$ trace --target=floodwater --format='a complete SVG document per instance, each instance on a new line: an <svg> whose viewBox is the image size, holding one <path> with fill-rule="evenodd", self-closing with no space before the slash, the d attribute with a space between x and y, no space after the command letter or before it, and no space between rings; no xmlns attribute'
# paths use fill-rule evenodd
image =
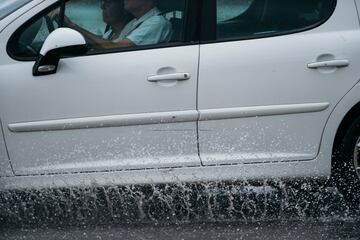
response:
<svg viewBox="0 0 360 240"><path fill-rule="evenodd" d="M0 197L0 239L138 239L279 239L360 239L359 227L360 221L360 212L348 206L342 196L331 183L321 184L303 182L288 184L278 181L265 181L261 183L233 182L185 184L175 184L105 187L40 190L24 192L1 192Z"/></svg>

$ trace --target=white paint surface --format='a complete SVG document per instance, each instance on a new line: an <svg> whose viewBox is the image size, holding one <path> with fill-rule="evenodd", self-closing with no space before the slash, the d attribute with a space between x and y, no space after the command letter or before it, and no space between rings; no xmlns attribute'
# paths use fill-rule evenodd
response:
<svg viewBox="0 0 360 240"><path fill-rule="evenodd" d="M0 71L4 77L0 78L0 109L4 126L14 123L35 122L53 120L91 118L107 116L123 116L135 114L150 114L150 118L158 113L196 110L196 97L197 73L199 46L192 46L125 52L61 59L56 74L38 77L32 77L32 69L34 62L18 62L9 58L4 44L18 26L49 4L46 2L19 18L1 33L0 54L5 58L0 60ZM13 133L5 126L4 131L11 160L16 174L33 174L63 172L96 171L147 168L151 166L163 167L176 166L200 166L200 161L198 156L197 143L196 117L192 122L148 125L144 126L129 126L75 130L61 130L48 132L20 133ZM169 85L147 81L147 77L153 75L177 73L186 71L192 78ZM148 124L161 123L152 119L148 119Z"/></svg>
<svg viewBox="0 0 360 240"><path fill-rule="evenodd" d="M68 28L59 28L57 29L56 29L52 32L50 34L46 39L41 49L40 53L43 57L44 56L50 51L55 49L68 47L75 46L85 45L86 43L84 37L78 32L72 29Z"/></svg>
<svg viewBox="0 0 360 240"><path fill-rule="evenodd" d="M306 111L291 115L284 115L270 114L253 118L215 119L211 121L199 121L199 135L200 157L205 165L233 163L248 163L281 161L286 160L305 160L314 159L318 154L324 127L332 110L341 99L356 83L359 79L360 59L360 35L358 17L352 1L340 1L333 15L326 23L312 30L288 35L248 40L233 41L201 45L201 53L199 75L199 111L234 108L249 108L260 109L268 106L317 103L329 103L329 108L323 111L313 112ZM350 65L342 68L328 67L313 69L308 69L308 63L326 61L335 59L347 59Z"/></svg>
<svg viewBox="0 0 360 240"><path fill-rule="evenodd" d="M6 146L4 141L3 134L1 127L0 128L0 177L7 176L13 176L13 173L11 168L9 159L7 153ZM1 120L0 123L1 125Z"/></svg>

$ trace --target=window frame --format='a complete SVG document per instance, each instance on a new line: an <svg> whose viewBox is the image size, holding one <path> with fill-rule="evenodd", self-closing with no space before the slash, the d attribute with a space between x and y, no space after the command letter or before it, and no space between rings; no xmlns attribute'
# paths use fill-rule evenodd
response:
<svg viewBox="0 0 360 240"><path fill-rule="evenodd" d="M146 50L157 49L173 47L178 47L192 45L197 45L200 43L200 39L199 30L200 26L199 15L201 11L200 8L200 0L184 0L185 2L184 16L182 41L170 43L163 43L141 46L136 46L127 48L123 48L105 49L92 51L82 55L76 56L75 57L80 57L115 53L128 52ZM32 61L36 61L39 55L35 56L28 57L20 56L15 55L12 51L15 47L16 43L15 39L19 40L19 35L28 27L35 22L45 14L58 7L62 10L60 14L64 14L65 9L64 6L69 0L61 0L45 8L41 11L33 16L29 19L13 32L7 42L6 50L8 55L13 59L19 61L25 62ZM75 58L73 57L61 57L64 58ZM62 26L61 22L59 25Z"/></svg>
<svg viewBox="0 0 360 240"><path fill-rule="evenodd" d="M305 27L299 28L292 30L277 32L273 32L267 33L260 35L243 36L220 39L217 39L217 0L202 0L202 8L201 30L202 28L200 39L200 44L206 44L226 42L230 42L247 40L258 39L273 37L288 35L308 31L314 29L322 25L330 19L334 13L337 6L338 0L332 0L331 13L325 18L315 23ZM212 30L202 30L206 28L203 23L210 23L210 27L208 24L207 27Z"/></svg>

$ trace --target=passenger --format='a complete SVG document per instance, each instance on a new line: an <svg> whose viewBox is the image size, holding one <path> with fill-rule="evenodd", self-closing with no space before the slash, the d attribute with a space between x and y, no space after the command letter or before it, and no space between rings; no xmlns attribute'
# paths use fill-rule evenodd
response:
<svg viewBox="0 0 360 240"><path fill-rule="evenodd" d="M103 20L107 25L105 32L106 35L107 33L106 39L111 40L117 39L127 23L131 21L134 17L127 11L124 8L124 1L122 0L102 0L101 3L102 14Z"/></svg>
<svg viewBox="0 0 360 240"><path fill-rule="evenodd" d="M172 30L172 26L170 22L163 16L159 10L155 5L153 0L124 0L124 6L125 10L129 11L135 18L127 24L121 33L118 39L114 41L116 47L131 46L136 46L154 44L168 42L171 40Z"/></svg>

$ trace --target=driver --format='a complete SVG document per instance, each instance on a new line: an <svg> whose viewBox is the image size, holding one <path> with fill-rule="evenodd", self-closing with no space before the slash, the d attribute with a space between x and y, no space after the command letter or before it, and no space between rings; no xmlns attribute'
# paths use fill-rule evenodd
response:
<svg viewBox="0 0 360 240"><path fill-rule="evenodd" d="M64 16L64 22L67 26L76 30L83 34L90 44L95 48L107 49L127 47L146 45L168 42L171 40L172 32L172 24L164 17L156 6L153 0L123 0L123 5L124 11L120 14L127 20L129 20L129 13L136 18L134 18L124 26L124 20L118 27L114 24L108 23L111 26L112 30L117 30L110 38L104 39L91 33L70 21L70 19ZM105 11L107 9L104 4L119 2L119 0L103 0L102 3L104 22L106 18ZM118 29L122 29L120 33ZM127 14L123 13L127 11Z"/></svg>
<svg viewBox="0 0 360 240"><path fill-rule="evenodd" d="M102 16L103 20L107 25L103 36L98 36L76 24L70 20L67 16L64 16L64 22L65 26L76 30L82 34L90 45L95 48L106 48L106 44L114 40L119 38L120 34L125 26L130 21L134 18L129 12L124 9L124 0L102 0L101 2ZM48 16L53 19L59 16L59 11L52 11Z"/></svg>

